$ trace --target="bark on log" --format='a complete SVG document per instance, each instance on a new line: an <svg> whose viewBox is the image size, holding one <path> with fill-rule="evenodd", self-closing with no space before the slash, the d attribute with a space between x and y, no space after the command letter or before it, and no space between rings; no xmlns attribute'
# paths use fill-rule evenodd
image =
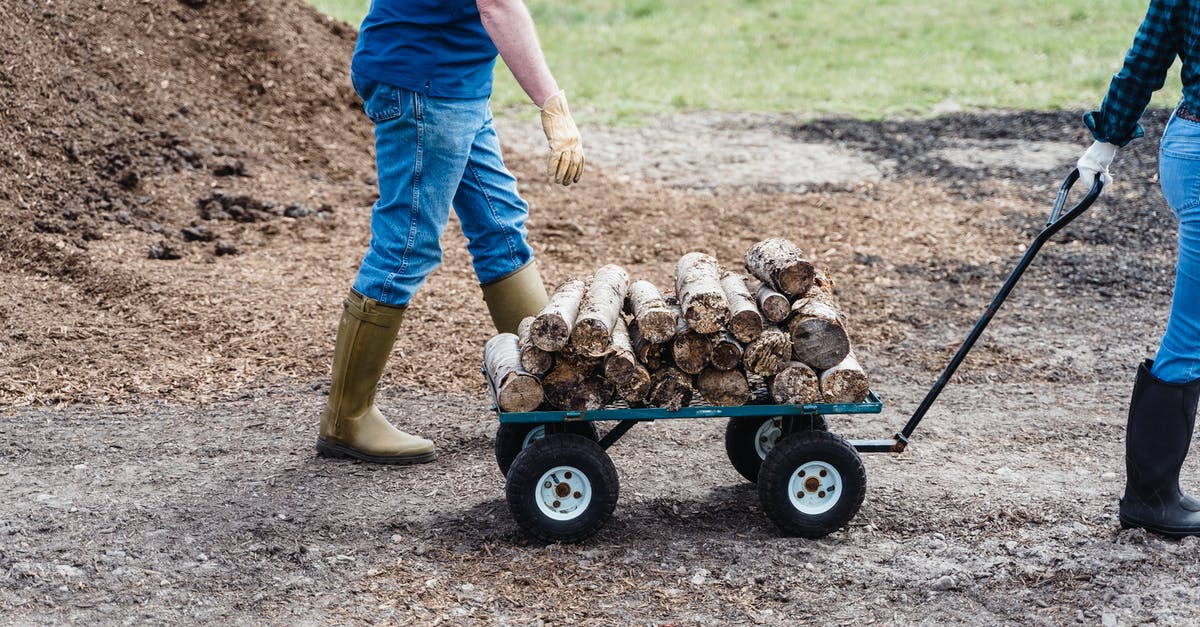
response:
<svg viewBox="0 0 1200 627"><path fill-rule="evenodd" d="M603 360L566 353L558 353L554 366L542 381L546 400L552 407L562 410L589 410L602 408L612 400L614 392L612 385L603 378Z"/></svg>
<svg viewBox="0 0 1200 627"><path fill-rule="evenodd" d="M763 332L763 317L758 308L755 300L746 285L744 275L726 272L720 281L729 304L730 314L727 329L737 340L744 343L753 341Z"/></svg>
<svg viewBox="0 0 1200 627"><path fill-rule="evenodd" d="M609 264L601 267L596 272L579 307L579 313L570 337L570 345L578 354L596 357L603 355L609 350L613 330L620 315L628 288L628 275L624 269L619 266Z"/></svg>
<svg viewBox="0 0 1200 627"><path fill-rule="evenodd" d="M649 342L642 336L639 324L634 320L628 327L633 350L638 360L650 370L656 370L662 367L671 343L658 344Z"/></svg>
<svg viewBox="0 0 1200 627"><path fill-rule="evenodd" d="M703 334L714 333L729 320L729 304L720 282L719 268L716 259L704 253L695 252L684 255L678 262L676 268L676 290L685 320L692 329Z"/></svg>
<svg viewBox="0 0 1200 627"><path fill-rule="evenodd" d="M844 359L850 352L850 343L843 317L834 304L832 294L825 286L833 285L823 276L805 295L793 302L791 319L787 325L792 340L794 357L819 371L833 367Z"/></svg>
<svg viewBox="0 0 1200 627"><path fill-rule="evenodd" d="M522 412L536 410L544 398L543 386L535 376L521 369L517 335L509 333L501 333L490 339L485 346L484 357L484 365L496 389L496 400L498 408L503 411Z"/></svg>
<svg viewBox="0 0 1200 627"><path fill-rule="evenodd" d="M612 347L610 352L604 359L604 377L615 385L627 381L637 369L641 368L634 352L626 324L622 317L618 317L612 337Z"/></svg>
<svg viewBox="0 0 1200 627"><path fill-rule="evenodd" d="M744 351L742 344L728 331L722 331L712 337L712 350L710 361L712 366L722 370L731 370L741 365Z"/></svg>
<svg viewBox="0 0 1200 627"><path fill-rule="evenodd" d="M795 296L805 293L812 285L814 269L811 263L806 259L802 250L792 242L781 238L773 238L756 243L747 250L745 257L745 266L748 272L772 288L789 296Z"/></svg>
<svg viewBox="0 0 1200 627"><path fill-rule="evenodd" d="M713 347L710 337L705 335L690 327L684 316L680 314L675 336L670 342L672 360L675 366L686 373L694 375L699 373L710 361Z"/></svg>
<svg viewBox="0 0 1200 627"><path fill-rule="evenodd" d="M534 375L543 375L550 370L553 364L553 353L541 349L534 345L531 338L531 329L535 318L529 315L520 322L518 329L518 346L520 354L520 363L523 369Z"/></svg>
<svg viewBox="0 0 1200 627"><path fill-rule="evenodd" d="M745 373L740 370L722 370L712 367L707 367L696 377L696 387L705 400L712 405L731 406L737 406L744 405L749 399L751 395L751 390Z"/></svg>
<svg viewBox="0 0 1200 627"><path fill-rule="evenodd" d="M671 366L666 366L652 374L646 402L650 406L666 408L671 411L675 411L682 407L690 405L694 392L690 376Z"/></svg>
<svg viewBox="0 0 1200 627"><path fill-rule="evenodd" d="M636 321L644 339L652 343L661 344L670 340L675 334L677 323L675 310L670 308L656 286L646 280L639 280L630 285L627 298L630 311Z"/></svg>
<svg viewBox="0 0 1200 627"><path fill-rule="evenodd" d="M808 365L798 361L791 361L784 370L770 379L768 385L772 399L778 404L802 404L815 403L821 401L821 392L817 373L812 370Z"/></svg>
<svg viewBox="0 0 1200 627"><path fill-rule="evenodd" d="M757 293L757 302L764 317L772 323L778 323L787 319L791 312L791 303L786 295L773 289L764 283L759 289Z"/></svg>
<svg viewBox="0 0 1200 627"><path fill-rule="evenodd" d="M839 363L821 373L819 380L822 395L827 403L857 403L865 401L870 390L870 385L868 377L862 369L855 355L851 352Z"/></svg>
<svg viewBox="0 0 1200 627"><path fill-rule="evenodd" d="M789 361L792 349L790 336L787 332L775 326L767 326L758 339L744 347L743 363L747 372L765 377L774 375L786 368Z"/></svg>
<svg viewBox="0 0 1200 627"><path fill-rule="evenodd" d="M580 305L586 291L586 283L577 279L571 279L558 286L543 309L536 318L531 328L531 338L535 346L549 352L559 351L567 346L577 318Z"/></svg>

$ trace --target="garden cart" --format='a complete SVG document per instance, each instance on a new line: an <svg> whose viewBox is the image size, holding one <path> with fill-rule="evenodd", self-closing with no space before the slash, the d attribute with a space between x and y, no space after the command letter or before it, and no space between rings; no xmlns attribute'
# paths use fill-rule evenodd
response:
<svg viewBox="0 0 1200 627"><path fill-rule="evenodd" d="M889 438L876 440L848 440L828 430L827 417L847 414L880 413L883 402L873 391L863 402L843 404L816 403L800 405L773 404L764 394L741 406L710 406L703 402L678 409L616 406L599 410L500 412L495 445L497 464L506 477L506 497L512 516L523 531L545 542L576 542L592 536L606 523L615 508L619 490L617 473L607 450L635 425L656 420L726 418L725 449L735 469L749 481L756 482L762 509L785 533L811 538L820 538L844 526L857 514L866 493L866 474L860 453L902 453L916 428L1044 244L1095 202L1103 186L1099 180L1078 204L1065 211L1068 194L1080 174L1074 169L1061 184L1048 220L930 390L900 432ZM601 438L596 422L614 422ZM497 386L484 371L494 398Z"/></svg>

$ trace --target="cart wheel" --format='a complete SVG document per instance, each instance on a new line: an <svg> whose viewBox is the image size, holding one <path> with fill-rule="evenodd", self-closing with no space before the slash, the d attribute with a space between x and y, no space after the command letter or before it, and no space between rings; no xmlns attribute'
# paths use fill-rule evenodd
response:
<svg viewBox="0 0 1200 627"><path fill-rule="evenodd" d="M866 474L861 458L851 444L839 436L825 431L814 430L794 434L778 443L763 462L758 483L760 501L769 518L787 533L808 538L820 538L842 527L856 515L865 496Z"/></svg>
<svg viewBox="0 0 1200 627"><path fill-rule="evenodd" d="M494 444L496 461L502 474L506 475L517 455L533 441L545 437L547 433L570 433L582 436L597 442L599 437L593 422L561 422L547 424L541 423L501 423L497 430Z"/></svg>
<svg viewBox="0 0 1200 627"><path fill-rule="evenodd" d="M733 418L728 421L725 436L725 446L727 454L733 466L743 477L752 482L757 481L761 465L767 454L785 434L784 417L764 417L754 416ZM827 430L827 423L822 415L801 415L793 418L792 430Z"/></svg>
<svg viewBox="0 0 1200 627"><path fill-rule="evenodd" d="M554 434L535 440L516 457L507 475L506 496L510 511L516 523L528 534L546 542L578 542L595 534L608 520L615 508L618 496L619 482L615 467L606 452L595 442L583 436L572 434Z"/></svg>

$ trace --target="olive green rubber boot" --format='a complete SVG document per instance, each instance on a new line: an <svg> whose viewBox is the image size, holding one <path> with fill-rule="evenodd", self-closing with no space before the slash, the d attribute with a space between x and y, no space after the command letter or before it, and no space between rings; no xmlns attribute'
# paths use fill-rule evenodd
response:
<svg viewBox="0 0 1200 627"><path fill-rule="evenodd" d="M376 409L374 401L377 386L392 349L405 313L405 307L389 307L352 290L344 302L344 310L339 323L333 362L331 387L327 406L322 416L316 448L319 455L336 458L353 458L368 462L390 464L405 464L429 462L436 458L433 442L395 429Z"/></svg>
<svg viewBox="0 0 1200 627"><path fill-rule="evenodd" d="M498 332L516 333L520 321L528 316L536 316L549 300L535 260L531 260L528 264L503 278L481 287L491 317Z"/></svg>

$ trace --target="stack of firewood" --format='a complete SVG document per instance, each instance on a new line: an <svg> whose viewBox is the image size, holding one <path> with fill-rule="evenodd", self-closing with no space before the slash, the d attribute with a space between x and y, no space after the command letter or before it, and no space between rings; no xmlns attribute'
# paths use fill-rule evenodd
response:
<svg viewBox="0 0 1200 627"><path fill-rule="evenodd" d="M598 269L588 282L572 278L556 288L542 312L521 322L518 332L494 336L485 347L485 366L495 386L498 406L502 411L530 411L538 409L585 410L602 408L619 398L630 405L675 409L692 404L696 391L711 405L743 405L759 394L768 394L775 404L861 403L869 393L869 382L852 351L843 316L834 301L832 280L815 268L797 245L779 238L758 242L745 253L744 267L756 281L752 290L748 276L723 269L712 256L697 252L686 254L676 263L674 293L665 295L649 280L632 281L623 268L609 264Z"/></svg>

